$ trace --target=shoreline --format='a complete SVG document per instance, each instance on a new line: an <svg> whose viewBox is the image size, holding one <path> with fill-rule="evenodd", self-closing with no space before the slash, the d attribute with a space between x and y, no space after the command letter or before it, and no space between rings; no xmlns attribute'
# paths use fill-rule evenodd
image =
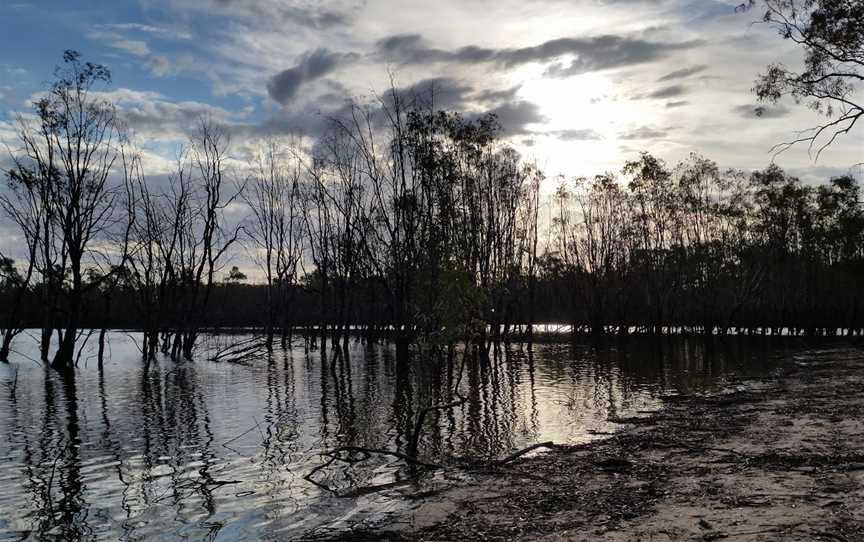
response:
<svg viewBox="0 0 864 542"><path fill-rule="evenodd" d="M629 426L605 440L578 446L556 446L549 452L470 474L465 479L442 488L404 495L419 503L409 510L396 513L375 525L317 534L308 540L387 541L397 542L479 540L604 541L608 542L694 540L864 540L864 350L850 346L805 351L794 355L778 375L764 380L764 385L718 395L670 397L663 409L646 417L617 420Z"/></svg>

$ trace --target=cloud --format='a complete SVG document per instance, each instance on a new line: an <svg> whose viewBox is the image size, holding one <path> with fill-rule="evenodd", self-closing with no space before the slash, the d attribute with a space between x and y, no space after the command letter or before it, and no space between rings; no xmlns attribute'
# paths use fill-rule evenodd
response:
<svg viewBox="0 0 864 542"><path fill-rule="evenodd" d="M132 39L126 36L122 33L104 26L98 26L88 34L89 38L102 43L112 48L125 52L137 57L145 57L151 54L150 49L146 41L138 39Z"/></svg>
<svg viewBox="0 0 864 542"><path fill-rule="evenodd" d="M769 119L776 119L785 117L790 114L790 110L785 106L781 104L774 106L769 106L758 104L743 104L732 108L732 112L741 117L750 119L754 118Z"/></svg>
<svg viewBox="0 0 864 542"><path fill-rule="evenodd" d="M678 79L682 79L701 72L709 68L707 65L698 65L687 68L680 69L666 74L657 80L659 82L666 82Z"/></svg>
<svg viewBox="0 0 864 542"><path fill-rule="evenodd" d="M688 89L681 85L673 85L671 86L665 87L652 92L647 95L648 98L659 99L665 99L679 97L688 93Z"/></svg>
<svg viewBox="0 0 864 542"><path fill-rule="evenodd" d="M207 118L224 125L238 122L244 114L229 111L209 104L192 101L173 101L156 92L134 90L121 88L114 90L100 93L100 97L104 98L115 104L121 119L134 133L145 136L155 141L160 141L184 139L186 134L201 118Z"/></svg>
<svg viewBox="0 0 864 542"><path fill-rule="evenodd" d="M608 35L585 38L566 37L550 40L531 47L495 49L471 45L452 50L439 49L427 46L420 34L403 34L388 37L377 42L376 47L379 56L386 61L396 61L405 64L423 64L441 62L464 64L493 63L511 67L533 62L546 62L565 56L574 57L567 63L558 63L548 69L546 75L554 77L565 77L592 71L621 67L648 62L662 58L674 51L689 49L702 44L699 40L680 42L660 42L631 37Z"/></svg>
<svg viewBox="0 0 864 542"><path fill-rule="evenodd" d="M159 77L165 76L176 72L175 68L165 56L152 56L146 63L147 66L151 73Z"/></svg>
<svg viewBox="0 0 864 542"><path fill-rule="evenodd" d="M170 61L167 56L154 54L149 43L143 37L165 40L177 39L182 40L190 39L191 35L182 31L177 31L159 27L135 23L114 23L94 26L93 30L89 32L88 37L116 50L129 54L142 60L143 65L147 67L150 73L158 77L179 73L179 63Z"/></svg>
<svg viewBox="0 0 864 542"><path fill-rule="evenodd" d="M620 140L635 140L658 139L663 139L668 135L667 131L647 126L642 126L631 130L619 133L617 138Z"/></svg>
<svg viewBox="0 0 864 542"><path fill-rule="evenodd" d="M192 37L190 33L174 28L168 28L136 23L113 23L111 24L97 25L97 30L100 29L108 31L123 32L137 32L151 35L167 39L184 40L188 40Z"/></svg>
<svg viewBox="0 0 864 542"><path fill-rule="evenodd" d="M541 113L538 105L528 101L522 100L502 104L488 111L496 116L501 125L503 134L506 136L534 133L526 127L531 124L538 124L547 120Z"/></svg>
<svg viewBox="0 0 864 542"><path fill-rule="evenodd" d="M599 140L603 139L601 135L592 129L567 129L563 130L559 130L547 132L550 135L564 141L580 141Z"/></svg>
<svg viewBox="0 0 864 542"><path fill-rule="evenodd" d="M477 91L463 80L447 77L436 77L422 80L408 87L397 89L396 94L405 104L419 99L427 105L433 105L435 109L461 112L469 119L477 118L482 114L494 114L501 126L503 135L508 136L535 133L527 125L542 123L547 120L540 112L540 107L535 103L517 98L518 87L512 87L501 91L491 90ZM386 103L392 103L392 94L388 92L384 97Z"/></svg>
<svg viewBox="0 0 864 542"><path fill-rule="evenodd" d="M326 2L287 0L174 0L175 5L205 11L216 10L225 15L251 19L269 26L279 26L289 22L302 26L320 30L349 24L351 20L350 14L360 9L364 2L360 0L344 1L333 0Z"/></svg>
<svg viewBox="0 0 864 542"><path fill-rule="evenodd" d="M282 105L286 105L292 101L300 87L305 83L319 78L335 70L339 64L348 59L356 58L356 55L331 52L324 48L320 48L305 54L296 66L282 71L273 76L267 83L267 90L270 97Z"/></svg>
<svg viewBox="0 0 864 542"><path fill-rule="evenodd" d="M483 103L509 101L515 100L522 85L517 85L504 89L489 89L478 92L472 96L472 100Z"/></svg>
<svg viewBox="0 0 864 542"><path fill-rule="evenodd" d="M473 87L461 80L449 77L434 77L421 80L407 87L396 89L396 94L402 103L411 103L417 100L426 105L432 106L436 109L442 109L464 111L468 108L470 101L469 97L474 91ZM384 97L388 104L393 104L393 93L388 91Z"/></svg>

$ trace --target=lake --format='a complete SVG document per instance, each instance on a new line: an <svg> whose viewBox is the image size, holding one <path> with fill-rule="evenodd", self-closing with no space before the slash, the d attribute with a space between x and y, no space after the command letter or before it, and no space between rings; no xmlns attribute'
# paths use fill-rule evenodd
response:
<svg viewBox="0 0 864 542"><path fill-rule="evenodd" d="M115 332L109 336L110 356L101 372L89 350L83 354L73 381L35 363L36 342L22 335L11 365L0 364L0 540L284 540L315 529L336 528L374 519L398 507L411 506L399 493L415 483L445 483L449 474L417 472L393 457L351 455L315 473L313 483L303 477L328 459L320 453L344 445L406 451L418 412L431 404L448 402L459 371L442 362L420 359L397 360L395 346L352 343L346 356L323 355L300 344L248 365L202 361L180 363L160 358L144 370L133 334ZM781 364L783 343L754 338L729 338L707 349L700 340L678 337L655 341L634 338L607 347L546 343L528 349L511 346L485 360L466 359L459 388L466 401L460 406L427 416L417 456L444 464L457 458L495 458L537 442L586 443L620 428L614 418L646 414L659 408L669 394L719 392L769 375Z"/></svg>

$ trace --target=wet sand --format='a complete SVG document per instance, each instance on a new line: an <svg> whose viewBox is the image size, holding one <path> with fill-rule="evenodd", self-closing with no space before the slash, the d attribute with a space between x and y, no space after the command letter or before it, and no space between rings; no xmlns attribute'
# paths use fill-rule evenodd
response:
<svg viewBox="0 0 864 542"><path fill-rule="evenodd" d="M848 542L864 540L864 350L840 347L799 353L778 376L756 382L736 392L708 397L691 396L670 398L664 410L646 417L620 420L626 428L607 440L579 447L557 447L541 455L448 478L447 484L428 484L404 496L418 503L411 510L398 513L373 526L363 525L351 531L331 532L322 537L329 540L380 541L649 541L689 540L782 541L815 540Z"/></svg>

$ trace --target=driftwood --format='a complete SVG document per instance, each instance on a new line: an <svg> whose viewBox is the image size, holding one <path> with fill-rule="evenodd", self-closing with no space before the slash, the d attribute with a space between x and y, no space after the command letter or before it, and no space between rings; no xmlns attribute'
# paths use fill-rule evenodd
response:
<svg viewBox="0 0 864 542"><path fill-rule="evenodd" d="M408 449L411 455L416 455L419 446L419 442L422 432L423 425L426 417L430 412L444 410L457 407L467 402L467 398L460 395L457 390L455 393L459 399L442 405L432 405L420 411L417 418L409 445Z"/></svg>

